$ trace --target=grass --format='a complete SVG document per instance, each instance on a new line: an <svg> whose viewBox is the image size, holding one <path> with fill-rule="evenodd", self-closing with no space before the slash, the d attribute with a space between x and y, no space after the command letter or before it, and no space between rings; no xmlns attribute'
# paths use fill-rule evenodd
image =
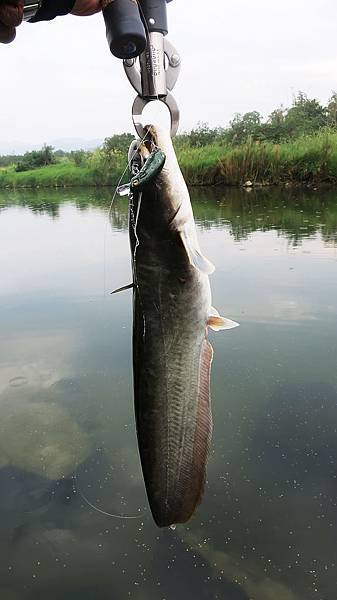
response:
<svg viewBox="0 0 337 600"><path fill-rule="evenodd" d="M277 185L286 183L297 184L311 184L330 183L335 184L337 180L337 133L322 132L312 136L305 136L281 144L250 142L240 146L213 146L196 149L181 149L180 163L186 178L192 185L214 184L221 183L225 185L242 185L248 180L255 184Z"/></svg>
<svg viewBox="0 0 337 600"><path fill-rule="evenodd" d="M323 183L337 184L337 133L322 131L312 136L304 136L281 144L248 142L240 146L211 145L198 148L187 146L177 147L177 156L185 178L189 185L198 186L219 184L239 186L250 180L253 184L270 185L298 184L315 185ZM12 167L0 170L0 188L15 188L113 186L117 183L126 164L126 158L121 157L111 169L107 164L90 162L85 166L77 166L69 160L35 170L18 173Z"/></svg>
<svg viewBox="0 0 337 600"><path fill-rule="evenodd" d="M111 173L107 171L103 173L98 169L85 166L76 166L69 161L56 164L28 171L17 173L13 167L0 171L0 188L16 188L63 187L82 187L108 185L114 185L118 181L121 171L117 170Z"/></svg>

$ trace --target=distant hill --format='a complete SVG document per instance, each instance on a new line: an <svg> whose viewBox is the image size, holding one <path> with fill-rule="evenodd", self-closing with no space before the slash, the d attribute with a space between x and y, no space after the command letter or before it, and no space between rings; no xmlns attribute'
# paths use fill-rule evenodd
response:
<svg viewBox="0 0 337 600"><path fill-rule="evenodd" d="M63 150L67 152L73 150L92 150L103 144L103 139L98 139L88 140L80 138L61 138L45 142L49 145L53 146L56 150ZM42 144L33 144L28 142L8 141L0 140L0 155L21 155L28 151L39 149L44 145Z"/></svg>
<svg viewBox="0 0 337 600"><path fill-rule="evenodd" d="M93 150L102 145L104 139L99 139L87 140L80 138L61 138L56 140L52 140L50 143L56 150L59 149L66 151L77 150Z"/></svg>

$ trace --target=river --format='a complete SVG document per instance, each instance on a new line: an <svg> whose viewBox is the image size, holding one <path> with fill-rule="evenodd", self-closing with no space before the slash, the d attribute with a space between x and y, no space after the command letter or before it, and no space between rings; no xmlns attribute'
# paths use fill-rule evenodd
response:
<svg viewBox="0 0 337 600"><path fill-rule="evenodd" d="M297 190L226 190L214 188L191 192L202 252L217 266L211 278L214 305L222 315L240 322L240 328L227 332L209 333L215 356L212 369L213 440L204 499L192 521L173 530L159 530L153 523L147 504L137 450L134 421L131 360L132 300L130 291L111 296L109 292L131 281L126 198L116 200L109 214L110 191L42 191L0 192L0 554L0 600L187 600L331 600L336 597L337 563L337 192Z"/></svg>

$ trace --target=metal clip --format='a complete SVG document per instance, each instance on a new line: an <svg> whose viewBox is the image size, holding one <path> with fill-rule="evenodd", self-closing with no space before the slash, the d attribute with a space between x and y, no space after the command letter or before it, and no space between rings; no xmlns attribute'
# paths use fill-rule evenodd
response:
<svg viewBox="0 0 337 600"><path fill-rule="evenodd" d="M135 99L132 108L132 117L135 128L139 137L140 137L142 140L146 133L141 122L142 113L146 105L154 99L145 99L138 95ZM174 97L169 91L166 97L158 99L166 105L170 113L171 119L171 137L174 137L176 135L179 125L179 119L180 115L178 106Z"/></svg>
<svg viewBox="0 0 337 600"><path fill-rule="evenodd" d="M138 95L133 103L132 112L133 122L138 135L143 138L145 133L141 121L142 114L145 106L150 102L154 100L159 100L165 104L169 110L171 118L171 133L172 137L176 134L179 126L179 110L176 102L173 96L170 92L174 88L180 72L181 60L179 55L173 45L159 32L151 32L148 37L148 42L147 49L141 55L139 59L139 66L136 59L127 59L123 61L124 69L128 79Z"/></svg>
<svg viewBox="0 0 337 600"><path fill-rule="evenodd" d="M24 10L23 19L26 21L34 17L37 12L41 7L42 3L42 0L38 1L34 0L24 0L23 5L24 3Z"/></svg>

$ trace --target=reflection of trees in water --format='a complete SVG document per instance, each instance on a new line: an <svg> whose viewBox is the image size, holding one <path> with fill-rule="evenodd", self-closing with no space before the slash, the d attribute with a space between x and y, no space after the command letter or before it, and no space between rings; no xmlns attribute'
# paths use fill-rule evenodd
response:
<svg viewBox="0 0 337 600"><path fill-rule="evenodd" d="M203 228L222 227L227 224L234 238L239 241L256 231L267 231L274 230L287 237L292 244L296 245L306 238L313 237L320 232L325 243L337 243L337 210L336 195L333 189L315 192L307 190L264 189L247 192L245 190L231 189L224 191L217 188L212 189L192 191L193 206L197 222Z"/></svg>
<svg viewBox="0 0 337 600"><path fill-rule="evenodd" d="M19 206L27 208L36 214L47 214L53 218L51 219L56 219L59 217L60 197L55 199L52 192L46 190L42 192L22 191L18 192L0 193L0 204L2 205L0 209L6 207Z"/></svg>
<svg viewBox="0 0 337 600"><path fill-rule="evenodd" d="M326 244L337 244L337 206L335 190L329 189L316 191L293 189L269 188L247 191L240 189L214 187L192 189L191 195L196 221L201 228L206 229L227 227L238 242L256 231L267 231L274 230L287 237L290 242L296 246L305 238L311 238L320 233ZM91 189L57 190L24 190L0 193L0 210L10 206L24 206L37 213L50 215L54 219L58 218L61 204L73 203L79 211L86 211L93 208L101 208L105 211L109 210L114 189L108 188ZM119 231L126 230L128 226L128 208L127 199L116 197L109 212L109 221L113 229Z"/></svg>
<svg viewBox="0 0 337 600"><path fill-rule="evenodd" d="M123 199L117 198L111 208L109 212L109 219L112 229L120 231L128 230L128 202L124 197Z"/></svg>
<svg viewBox="0 0 337 600"><path fill-rule="evenodd" d="M14 206L19 206L29 208L33 213L46 214L55 219L59 218L60 206L69 203L74 204L79 211L85 211L91 208L95 208L99 207L106 208L109 206L111 199L111 192L109 188L105 188L97 190L95 188L82 190L77 188L76 189L58 190L54 189L32 190L22 190L6 192L0 191L0 208L6 208Z"/></svg>
<svg viewBox="0 0 337 600"><path fill-rule="evenodd" d="M121 199L117 195L112 206L111 203L114 190L109 188L97 188L81 190L81 189L63 191L51 189L37 190L23 190L12 192L0 192L0 212L12 206L19 206L28 208L34 213L45 214L55 219L59 217L61 205L65 205L69 203L75 205L77 210L81 212L85 212L91 209L101 209L109 215L109 221L113 229L119 231L128 229L128 204L126 199Z"/></svg>

